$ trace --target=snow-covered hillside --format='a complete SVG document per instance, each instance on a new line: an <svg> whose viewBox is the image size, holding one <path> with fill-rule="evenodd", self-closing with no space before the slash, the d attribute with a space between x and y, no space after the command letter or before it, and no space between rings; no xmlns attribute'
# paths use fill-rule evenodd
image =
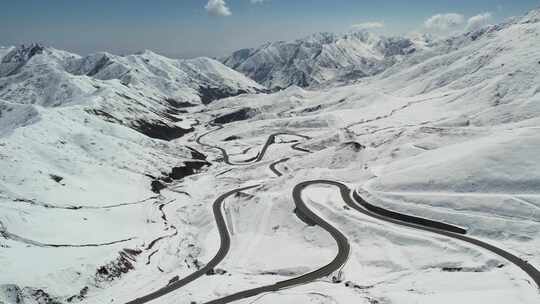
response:
<svg viewBox="0 0 540 304"><path fill-rule="evenodd" d="M271 88L285 88L292 85L304 87L315 85L338 79L354 79L374 75L381 72L404 56L426 47L426 42L423 38L422 41L399 37L386 38L367 31L361 31L340 35L329 33L321 33L293 41L268 43L257 48L239 50L222 60L226 65Z"/></svg>
<svg viewBox="0 0 540 304"><path fill-rule="evenodd" d="M314 90L293 85L269 95L258 85L212 60L175 61L147 52L133 56L94 55L84 58L48 48L1 49L0 111L0 303L148 303L229 303L230 295L249 294L234 303L506 303L537 304L540 295L533 271L540 268L540 84L540 9L525 16L438 42L420 52L409 53L373 75ZM361 204L324 180L344 184L369 203L402 214L425 218L462 229L466 235L434 233L357 211ZM203 104L201 87L251 92ZM155 121L181 128L185 133L169 140L154 139ZM355 44L338 43L352 60L371 53L373 60L388 60ZM301 277L302 283L255 294L242 292ZM327 275L308 281L315 270L324 269L345 255L345 261ZM467 241L466 237L489 244L523 262L517 263L498 251ZM329 225L322 225L299 208L298 200ZM272 87L294 83L280 77L278 82L264 82ZM296 196L294 190L307 181L311 182ZM218 257L217 267L204 268ZM139 126L150 121L148 130ZM345 246L336 235L345 238Z"/></svg>
<svg viewBox="0 0 540 304"><path fill-rule="evenodd" d="M246 77L214 60L207 58L200 58L189 60L173 60L148 51L136 55L120 56L105 53L93 54L85 57L35 44L2 51L0 61L0 98L12 103L27 104L43 107L56 107L77 104L84 105L87 112L100 116L104 119L129 126L152 137L163 139L173 139L186 132L174 124L182 119L174 116L182 113L181 107L200 104L207 104L217 99L240 94L259 92L265 89Z"/></svg>
<svg viewBox="0 0 540 304"><path fill-rule="evenodd" d="M163 236L163 229L157 221L155 204L162 204L158 194L165 183L189 174L207 165L203 155L181 143L169 141L192 133L199 122L190 118L188 112L198 105L227 96L263 90L261 86L216 61L204 58L189 60L172 60L150 52L122 57L103 53L85 57L34 44L26 47L0 48L0 205L0 258L3 270L0 276L0 303L53 303L47 293L83 295L90 281L95 286L117 278L128 269L127 256L136 256L139 247ZM18 256L22 264L12 259Z"/></svg>

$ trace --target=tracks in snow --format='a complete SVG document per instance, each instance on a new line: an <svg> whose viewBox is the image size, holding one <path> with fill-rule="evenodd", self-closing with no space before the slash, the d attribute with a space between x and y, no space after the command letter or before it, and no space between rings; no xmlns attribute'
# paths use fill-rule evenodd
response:
<svg viewBox="0 0 540 304"><path fill-rule="evenodd" d="M2 222L0 220L0 236L6 239L22 243L28 245L39 247L60 248L74 248L95 247L108 246L126 242L136 239L137 238L130 238L108 242L101 243L79 244L59 244L45 243L37 241L32 240L9 232Z"/></svg>

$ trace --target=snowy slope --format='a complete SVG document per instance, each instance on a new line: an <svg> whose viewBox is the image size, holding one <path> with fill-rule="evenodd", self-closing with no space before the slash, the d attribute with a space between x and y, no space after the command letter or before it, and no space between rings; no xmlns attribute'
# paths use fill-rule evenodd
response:
<svg viewBox="0 0 540 304"><path fill-rule="evenodd" d="M298 155L286 145L275 147L269 162L286 157L292 158L278 167L287 174L282 180L270 182L265 192L285 192L280 199L270 199L274 216L287 207L288 192L297 182L322 178L342 180L356 184L360 192L373 203L395 210L465 227L471 235L511 251L540 268L539 169L538 152L539 95L540 55L538 47L540 30L539 11L533 11L526 16L501 25L492 26L443 41L424 52L412 55L377 76L359 80L357 84L322 90L305 90L295 87L267 96L245 96L221 101L211 106L219 116L249 104L255 114L243 122L232 122L212 136L214 142L229 146L228 150L239 153L263 140L263 135L282 129L308 135L314 139L300 145L316 153ZM343 270L345 279L359 287L351 291L342 285L314 284L262 297L258 301L345 303L356 301L395 303L537 303L538 292L525 275L499 257L479 249L446 239L429 239L430 235L383 225L370 218L358 217L344 209L339 194L324 188L310 195L318 210L350 236L353 255ZM241 274L251 269L279 269L295 258L295 249L284 259L266 249L251 249L254 261L260 256L276 257L272 265L251 265L247 260ZM286 220L272 218L271 224L258 223L250 228L264 238L273 226L285 226ZM325 242L304 231L305 252L312 252L311 246ZM247 248L251 235L237 236L239 248ZM352 141L364 145L366 149L343 149ZM227 295L223 286L215 282L214 294ZM205 281L187 290L193 292L209 283ZM232 143L222 141L233 136L240 138ZM256 278L239 278L247 285ZM241 290L239 282L230 287L234 291ZM295 228L286 227L288 235L294 235ZM275 243L287 242L276 235ZM200 292L205 299L217 298ZM256 215L244 216L246 222ZM327 254L320 249L321 258Z"/></svg>
<svg viewBox="0 0 540 304"><path fill-rule="evenodd" d="M232 95L245 92L254 92L263 88L236 72L227 68L216 61L208 58L200 58L189 60L173 60L148 51L136 55L120 56L104 53L94 54L84 57L35 44L1 52L0 74L2 78L2 97L10 100L49 106L59 102L65 103L95 91L93 87L97 84L112 86L120 84L137 92L141 89L151 97L166 97L185 102L199 103L206 98L203 89L222 91L225 94ZM48 83L43 79L47 76L53 80Z"/></svg>
<svg viewBox="0 0 540 304"><path fill-rule="evenodd" d="M29 46L16 48L8 52L4 52L0 62L0 98L12 103L31 104L46 107L55 107L72 104L86 104L88 112L102 117L107 120L126 125L155 138L168 139L176 138L183 134L183 130L174 125L182 118L174 117L183 111L178 107L194 104L209 103L216 99L246 93L258 92L264 90L260 85L214 60L206 58L201 58L190 60L172 60L149 51L139 54L122 57L104 53L91 55L84 57L35 44Z"/></svg>
<svg viewBox="0 0 540 304"><path fill-rule="evenodd" d="M0 100L0 267L0 302L15 303L18 297L30 304L51 302L124 303L162 288L204 266L217 253L220 242L211 204L222 194L239 187L262 184L227 198L222 209L231 239L231 249L212 274L206 275L159 299L155 303L205 303L243 290L290 279L326 265L336 255L337 247L330 235L319 227L309 225L296 215L291 193L298 183L322 178L346 182L374 205L463 227L468 235L504 249L540 268L540 148L540 88L540 11L532 11L527 16L438 42L422 52L408 54L381 73L340 86L314 90L293 86L272 94L248 94L217 100L205 106L185 107L179 102L161 100L176 90L163 72L182 66L176 77L195 80L203 68L207 83L214 83L228 69L211 61L195 61L188 66L148 53L123 57L97 54L84 59L57 50L41 68L69 76L69 83L84 99L65 97L35 98L35 104L12 98L8 90ZM338 272L311 283L238 301L245 303L538 303L538 289L523 271L499 255L458 240L387 223L351 210L335 187L311 185L302 194L307 206L344 234L350 245L350 256ZM170 141L152 139L133 128L133 120L172 120L164 113L184 120L174 123L194 131ZM165 182L170 169L201 157L188 146L205 153L211 166L183 179ZM236 166L226 164L220 151L197 143L195 139L202 134L201 142L225 149L233 163L256 157L270 134L283 131L310 136L278 135L260 162ZM20 72L1 78L17 84L18 77L39 89L37 78L23 78ZM158 194L151 192L150 183L157 178L168 187ZM103 88L83 95L88 78ZM126 65L142 71L123 79ZM220 82L233 83L244 78L235 74ZM353 44L343 48L357 55L360 46ZM50 83L41 92L58 92ZM221 118L223 129L208 123ZM105 55L114 63L96 63ZM282 177L268 168L274 162ZM375 60L382 55L364 52ZM49 244L72 245L52 248ZM84 243L95 247L75 247ZM11 71L16 63L3 68Z"/></svg>
<svg viewBox="0 0 540 304"><path fill-rule="evenodd" d="M0 302L53 303L49 294L62 297L64 302L73 297L70 302L88 290L88 286L96 287L116 279L128 270L138 251L173 229L186 238L185 228L163 227L159 206L163 203L157 193L160 187L172 179L167 176L175 168L184 168L187 162L201 162L201 156L181 143L170 140L189 135L198 122L190 119L187 113L198 105L226 96L263 90L259 85L216 61L203 58L185 61L168 59L150 52L123 57L106 54L98 54L85 57L38 45L0 49L0 173L0 259L3 270L0 276Z"/></svg>
<svg viewBox="0 0 540 304"><path fill-rule="evenodd" d="M377 74L390 66L402 56L415 52L419 48L423 47L418 40L396 37L390 38L382 37L366 31L362 31L341 35L329 33L321 33L293 41L268 43L257 48L240 50L222 60L226 65L271 88L283 88L293 85L304 87L320 84L337 78L354 79Z"/></svg>

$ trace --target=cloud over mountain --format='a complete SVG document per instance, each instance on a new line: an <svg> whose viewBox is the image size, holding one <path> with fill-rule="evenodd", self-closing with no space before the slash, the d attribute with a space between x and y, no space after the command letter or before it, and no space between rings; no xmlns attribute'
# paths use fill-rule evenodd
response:
<svg viewBox="0 0 540 304"><path fill-rule="evenodd" d="M375 22L367 22L355 24L351 26L353 29L358 30L362 30L377 29L385 27L384 22L377 21L373 21Z"/></svg>
<svg viewBox="0 0 540 304"><path fill-rule="evenodd" d="M447 13L445 14L438 14L434 15L427 19L424 23L425 28L429 30L440 31L446 31L454 29L463 24L465 20L464 16L460 14L452 13Z"/></svg>
<svg viewBox="0 0 540 304"><path fill-rule="evenodd" d="M205 8L209 14L216 16L228 16L232 14L229 8L224 0L209 0L205 7Z"/></svg>
<svg viewBox="0 0 540 304"><path fill-rule="evenodd" d="M468 19L466 29L466 31L473 31L483 27L489 24L489 23L492 18L492 14L488 12L480 14L479 14Z"/></svg>

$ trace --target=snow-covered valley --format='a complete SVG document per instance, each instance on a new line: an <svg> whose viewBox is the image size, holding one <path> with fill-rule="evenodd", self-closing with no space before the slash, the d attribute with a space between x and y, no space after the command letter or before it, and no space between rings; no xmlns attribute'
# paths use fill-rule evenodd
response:
<svg viewBox="0 0 540 304"><path fill-rule="evenodd" d="M173 60L148 51L124 57L103 53L83 57L40 45L0 49L0 303L231 303L539 303L540 291L540 157L540 11L534 10L525 16L433 43L428 48L405 54L372 76L353 78L316 88L293 86L274 92L213 59ZM464 233L427 231L403 221L394 223L368 210L352 193L379 208L463 229ZM498 248L494 250L470 242L467 237Z"/></svg>

